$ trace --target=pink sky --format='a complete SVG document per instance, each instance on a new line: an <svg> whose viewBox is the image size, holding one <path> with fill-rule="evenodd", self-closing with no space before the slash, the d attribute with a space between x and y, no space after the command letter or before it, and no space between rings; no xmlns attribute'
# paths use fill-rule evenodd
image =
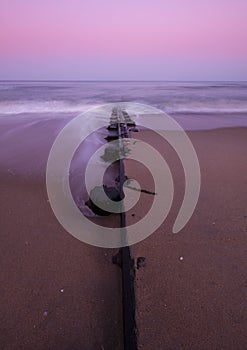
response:
<svg viewBox="0 0 247 350"><path fill-rule="evenodd" d="M205 1L193 0L127 0L123 1L113 0L0 0L0 79L130 79L179 80L247 80L247 0L209 0Z"/></svg>

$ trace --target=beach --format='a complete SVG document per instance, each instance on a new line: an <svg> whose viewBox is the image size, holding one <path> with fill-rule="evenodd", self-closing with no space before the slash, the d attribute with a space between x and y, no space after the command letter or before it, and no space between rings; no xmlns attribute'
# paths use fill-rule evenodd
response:
<svg viewBox="0 0 247 350"><path fill-rule="evenodd" d="M84 103L80 102L86 84L38 83L33 87L31 83L18 83L11 91L4 90L5 101L0 101L0 160L1 196L0 201L1 223L1 311L0 328L1 348L5 350L20 349L74 349L123 349L122 280L120 266L112 264L112 258L119 250L92 246L78 240L68 233L57 220L50 205L46 185L46 166L50 150L58 134L78 113L83 108L118 99L123 89L123 98L139 98L144 91L147 102L161 108L163 101L158 93L158 85L168 100L175 88L181 95L185 85L163 84L139 84L122 83L118 86L106 83L104 92L99 101L99 92L102 88L102 83L89 86ZM195 83L184 98L186 109L181 111L182 104L176 104L177 96L170 104L171 114L185 129L196 151L201 171L201 188L198 203L192 216L184 228L177 234L172 233L172 228L183 199L185 184L182 165L174 150L151 131L140 128L138 132L131 132L132 137L150 143L166 160L173 176L175 192L171 210L162 225L146 239L130 247L135 266L136 321L138 340L138 349L201 350L241 350L245 348L246 320L246 252L247 214L246 210L247 182L246 142L247 138L247 113L244 101L235 111L236 100L228 100L229 113L217 112L217 108L199 113L203 103L207 106L208 99L201 101L201 91L208 91L208 86L202 85L198 99L201 104L193 110L192 92L199 87ZM126 225L138 222L149 210L154 199L155 189L151 174L136 162L126 159L125 164L125 174L130 178L138 179L141 187L150 193L142 192L139 202L126 213ZM72 162L71 186L75 201L79 203L85 193L85 188L79 184L89 153L85 152L85 143ZM93 153L94 148L106 143L104 130L88 137L86 147ZM111 227L119 226L119 215L89 218L103 225ZM31 90L34 101L27 100ZM214 105L209 92L210 108ZM86 119L84 126L90 125L91 121ZM46 102L47 90L51 94ZM222 83L224 96L226 88ZM89 99L93 92L96 97Z"/></svg>
<svg viewBox="0 0 247 350"><path fill-rule="evenodd" d="M138 139L147 140L159 150L168 162L174 175L175 191L173 206L166 220L157 231L145 240L131 247L134 258L145 257L144 266L136 269L137 328L138 328L139 349L243 349L246 343L246 301L243 293L246 288L246 248L247 218L246 207L247 189L246 154L244 150L246 146L247 128L227 128L219 129L187 132L196 150L201 170L201 191L195 212L186 226L177 234L172 233L172 227L181 204L184 193L184 175L180 164L170 147L161 143L153 132L141 131L133 136ZM153 199L149 194L142 193L141 203L127 213L127 226L141 219L147 211L147 206L151 206ZM151 191L150 180L142 167L140 172L139 164L126 160L126 175L131 178L137 177L142 187Z"/></svg>
<svg viewBox="0 0 247 350"><path fill-rule="evenodd" d="M48 200L45 177L45 167L51 143L39 143L41 126L30 126L20 132L15 129L16 143L12 146L17 152L12 152L10 148L4 150L6 168L1 170L1 197L0 201L1 223L1 270L0 274L1 288L1 316L0 327L1 349L82 349L107 348L122 349L122 315L121 292L121 275L119 267L112 264L112 256L116 253L116 249L104 249L91 246L77 240L64 230L54 215ZM23 142L17 150L19 142L18 135L22 137ZM11 131L11 127L5 129L5 136ZM51 121L49 129L53 136ZM56 122L53 129L59 130ZM108 218L108 223L117 220ZM29 148L29 141L34 146ZM24 140L28 140L26 146Z"/></svg>

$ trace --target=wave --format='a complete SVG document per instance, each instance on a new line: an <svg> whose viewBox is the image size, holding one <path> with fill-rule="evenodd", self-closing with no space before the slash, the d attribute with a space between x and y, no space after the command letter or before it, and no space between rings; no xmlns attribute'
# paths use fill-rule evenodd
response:
<svg viewBox="0 0 247 350"><path fill-rule="evenodd" d="M66 101L59 100L45 101L34 101L0 101L0 114L3 115L34 114L49 113L80 113L85 111L93 107L98 106L101 104L105 104L105 102L90 103L89 101L78 102L74 103ZM187 104L187 105L179 103L171 106L165 103L158 103L152 105L155 105L162 110L167 113L176 114L176 113L183 114L232 114L236 113L240 114L247 113L247 104L242 104L238 106L234 104L226 104L211 106L207 106L207 103L203 104Z"/></svg>
<svg viewBox="0 0 247 350"><path fill-rule="evenodd" d="M0 85L0 91L11 90L15 89L15 86L13 85Z"/></svg>
<svg viewBox="0 0 247 350"><path fill-rule="evenodd" d="M167 113L176 114L174 113L183 114L235 114L233 113L242 114L247 113L247 107L241 107L237 108L233 107L194 107L185 107L181 106L179 107L170 108L168 107L163 107L163 110Z"/></svg>
<svg viewBox="0 0 247 350"><path fill-rule="evenodd" d="M10 115L28 113L34 113L32 114L39 113L80 113L88 109L98 105L99 104L79 103L69 103L65 101L58 101L54 100L52 101L0 101L0 114L5 115Z"/></svg>

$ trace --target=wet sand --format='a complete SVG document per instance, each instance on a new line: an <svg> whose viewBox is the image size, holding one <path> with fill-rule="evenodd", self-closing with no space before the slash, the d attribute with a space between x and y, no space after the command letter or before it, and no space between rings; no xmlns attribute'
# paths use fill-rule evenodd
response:
<svg viewBox="0 0 247 350"><path fill-rule="evenodd" d="M1 289L1 312L0 329L1 349L76 349L122 349L121 270L110 261L115 250L98 248L87 245L75 239L62 228L55 218L47 201L46 189L44 182L19 181L10 177L1 179L1 198L0 202L1 218L1 271L0 275Z"/></svg>
<svg viewBox="0 0 247 350"><path fill-rule="evenodd" d="M136 298L137 306L136 315L139 349L196 350L212 350L216 349L239 350L246 348L246 272L247 268L246 255L247 215L246 207L247 193L247 157L246 153L247 139L247 128L228 128L220 129L188 132L197 153L201 169L202 180L200 197L194 215L179 234L172 234L172 227L181 204L184 192L184 179L182 167L174 151L168 145L163 143L148 130L133 134L133 137L147 140L159 150L170 166L175 184L175 193L173 205L166 220L157 231L145 240L131 247L134 258L145 257L145 266L136 270ZM138 178L143 189L154 190L150 175L131 160L126 160L126 175L131 178ZM140 202L127 213L127 224L131 224L139 220L148 210L154 197L142 192Z"/></svg>
<svg viewBox="0 0 247 350"><path fill-rule="evenodd" d="M0 255L1 267L0 278L1 288L0 347L5 350L22 349L28 350L39 349L74 349L122 349L122 309L121 286L121 271L118 266L112 264L112 256L117 250L96 248L78 241L65 231L56 219L48 201L45 180L45 168L48 154L55 137L68 120L67 117L53 120L44 118L39 121L32 121L29 116L18 116L17 120L5 119L1 121L0 184L1 189L0 206L1 216ZM116 221L116 217L106 219L111 225Z"/></svg>
<svg viewBox="0 0 247 350"><path fill-rule="evenodd" d="M0 201L1 219L1 270L0 274L1 290L1 310L0 329L1 349L8 349L122 349L122 319L121 270L110 261L117 250L92 247L77 240L67 233L56 220L48 201L45 183L45 167L50 148L57 134L72 116L63 116L52 120L48 117L33 121L26 115L1 120L0 158L1 197ZM246 304L244 299L246 268L244 249L247 221L246 204L246 153L247 127L188 132L197 151L202 173L202 185L200 198L195 213L185 228L177 235L172 234L171 230L184 193L184 183L182 167L176 155L168 145L161 145L159 138L155 138L148 132L135 133L133 137L147 139L164 154L175 180L175 195L173 207L165 223L146 240L131 247L134 258L146 257L146 266L136 270L137 321L139 345L140 349L245 349ZM152 196L142 192L140 201L127 215L127 223L134 223L147 212L152 201ZM142 187L150 191L154 190L151 174L140 173L135 163L127 161L126 172L129 177L138 178ZM107 225L114 225L117 218L113 216L103 219Z"/></svg>

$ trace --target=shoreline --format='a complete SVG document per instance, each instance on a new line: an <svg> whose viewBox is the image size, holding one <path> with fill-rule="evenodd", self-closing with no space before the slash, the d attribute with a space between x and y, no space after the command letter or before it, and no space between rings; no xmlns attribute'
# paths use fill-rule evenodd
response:
<svg viewBox="0 0 247 350"><path fill-rule="evenodd" d="M24 124L22 119L15 116L4 118L0 118L0 132L1 136L0 145L0 176L13 173L24 178L33 177L44 177L48 156L53 143L56 137L65 125L73 118L72 114L57 115L47 114L44 120L42 115L37 120L37 117L30 118L23 114ZM220 125L220 120L217 125L203 126L199 129L196 125L197 123L202 124L202 119L203 115L195 115L193 119L184 114L171 115L184 129L188 134L210 132L225 130L239 130L247 128L247 115L243 114L246 118L246 125ZM93 152L90 148L100 147L104 141L106 134L104 131L99 133L96 137L92 138L91 145L87 145L88 154ZM186 123L181 119L186 118ZM137 135L133 134L134 138ZM77 167L76 162L74 167ZM31 159L35 161L30 162Z"/></svg>
<svg viewBox="0 0 247 350"><path fill-rule="evenodd" d="M202 187L198 205L193 216L181 233L177 235L171 234L171 228L182 201L184 190L183 170L170 146L161 145L158 138L154 138L148 130L132 134L134 138L146 138L164 155L171 168L175 184L174 202L167 219L158 230L145 240L130 247L134 258L145 257L145 266L136 270L136 284L137 322L140 349L161 348L180 348L191 350L220 348L242 350L244 346L244 324L245 320L243 295L246 266L244 260L244 240L246 236L246 183L247 165L245 152L247 136L247 127L227 127L205 130L191 130L187 132L197 152L202 172ZM122 350L122 318L121 281L119 267L112 264L111 257L116 253L116 249L103 249L89 246L75 239L62 228L55 218L48 201L45 183L46 161L54 139L66 122L67 118L51 122L35 123L15 129L6 121L1 142L0 161L2 230L1 241L3 263L0 278L3 286L1 336L5 349L20 347L41 349L50 347L64 349L73 346L102 346ZM141 193L141 202L127 213L126 221L131 224L141 218L149 209L152 199L147 193ZM134 164L127 161L126 173L129 177L138 178L145 189L153 190L149 177ZM113 226L118 217L95 218ZM102 133L99 141L104 142ZM98 339L94 338L97 330ZM92 151L90 141L88 147Z"/></svg>

